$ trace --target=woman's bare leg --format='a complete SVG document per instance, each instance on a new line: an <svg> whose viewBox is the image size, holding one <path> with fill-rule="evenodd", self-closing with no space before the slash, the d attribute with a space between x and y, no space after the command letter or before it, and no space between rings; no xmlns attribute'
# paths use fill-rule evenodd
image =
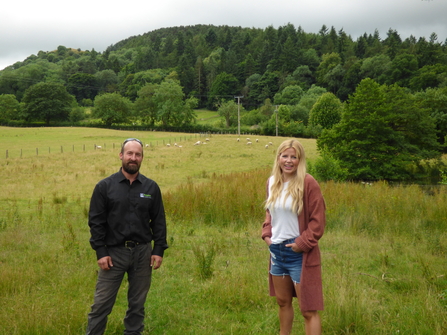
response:
<svg viewBox="0 0 447 335"><path fill-rule="evenodd" d="M306 335L321 335L321 319L319 314L318 311L304 311L306 312L302 312L305 322L305 329ZM295 284L295 288L297 296L299 297L300 295L300 284Z"/></svg>
<svg viewBox="0 0 447 335"><path fill-rule="evenodd" d="M294 288L294 284L290 277L291 276L272 276L274 288L275 288L276 297L279 308L280 335L287 335L291 334L294 316L294 310L292 304Z"/></svg>

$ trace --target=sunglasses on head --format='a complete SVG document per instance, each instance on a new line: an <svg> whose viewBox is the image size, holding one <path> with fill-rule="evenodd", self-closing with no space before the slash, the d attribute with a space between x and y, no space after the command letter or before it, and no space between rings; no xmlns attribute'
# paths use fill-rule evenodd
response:
<svg viewBox="0 0 447 335"><path fill-rule="evenodd" d="M122 146L123 146L128 142L133 141L137 141L143 148L143 144L139 139L135 138L129 138L124 141Z"/></svg>

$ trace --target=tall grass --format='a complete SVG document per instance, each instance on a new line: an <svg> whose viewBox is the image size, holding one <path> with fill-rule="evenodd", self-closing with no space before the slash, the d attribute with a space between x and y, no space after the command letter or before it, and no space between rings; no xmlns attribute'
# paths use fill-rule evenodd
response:
<svg viewBox="0 0 447 335"><path fill-rule="evenodd" d="M162 267L154 272L152 287L147 300L146 334L277 334L279 329L276 300L268 295L268 250L260 237L266 181L274 153L261 147L238 146L233 136L216 136L208 146L194 147L191 142L180 150L173 151L161 146L145 151L144 173L156 180L161 180L168 221L168 244ZM327 206L327 230L321 241L325 308L322 315L324 334L443 334L447 332L447 282L446 278L447 226L445 206L447 196L445 187L427 189L416 186L391 186L385 183L366 185L347 183L321 183ZM44 157L0 160L4 174L0 193L0 334L25 335L58 334L83 334L94 291L97 269L95 256L88 243L87 213L90 195L95 182L118 169L117 151L107 150L103 152L51 154ZM123 283L108 324L106 335L123 334L122 319L127 307L126 294L127 284ZM302 319L297 310L293 334L304 334ZM312 151L311 142L306 142L311 159Z"/></svg>

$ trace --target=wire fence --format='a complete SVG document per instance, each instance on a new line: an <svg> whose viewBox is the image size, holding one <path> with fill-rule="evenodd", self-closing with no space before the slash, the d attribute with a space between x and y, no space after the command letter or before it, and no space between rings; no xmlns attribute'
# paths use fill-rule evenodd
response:
<svg viewBox="0 0 447 335"><path fill-rule="evenodd" d="M86 152L100 150L107 150L111 148L112 150L121 149L122 143L91 143L89 144L64 145L53 147L43 147L20 149L6 149L3 158L7 159L11 158L21 158L35 156L41 156L49 154L73 152ZM150 141L146 142L142 140L143 146L147 148L170 145L174 145L177 143L183 142L202 137L211 136L211 134L201 133L196 133L188 136L172 137L172 138Z"/></svg>

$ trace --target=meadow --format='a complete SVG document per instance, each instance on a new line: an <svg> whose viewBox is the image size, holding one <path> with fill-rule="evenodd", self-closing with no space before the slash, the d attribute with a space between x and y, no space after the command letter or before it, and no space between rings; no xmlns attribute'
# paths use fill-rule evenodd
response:
<svg viewBox="0 0 447 335"><path fill-rule="evenodd" d="M157 181L162 189L168 221L168 244L162 267L153 273L153 284L147 300L146 334L241 334L278 334L277 306L267 288L268 250L260 237L266 181L274 158L276 147L284 138L243 135L238 143L236 135L192 134L126 131L82 128L0 128L0 165L2 169L0 198L0 335L83 334L96 283L97 268L95 256L88 242L87 216L90 196L94 186L99 180L118 170L120 142L129 137L137 137L147 144L141 172ZM327 182L320 184L327 204L327 228L320 244L322 251L325 309L321 314L324 334L447 334L447 210L447 191L445 185L423 187L415 185L393 186L383 182L364 184ZM114 309L110 316L106 335L123 334L122 319L126 309L126 285L124 281ZM310 162L318 157L315 140L301 139ZM304 334L302 317L296 311L293 334ZM246 137L250 137L253 145L246 145ZM208 143L198 146L193 144L200 140ZM273 146L264 148L269 141Z"/></svg>

